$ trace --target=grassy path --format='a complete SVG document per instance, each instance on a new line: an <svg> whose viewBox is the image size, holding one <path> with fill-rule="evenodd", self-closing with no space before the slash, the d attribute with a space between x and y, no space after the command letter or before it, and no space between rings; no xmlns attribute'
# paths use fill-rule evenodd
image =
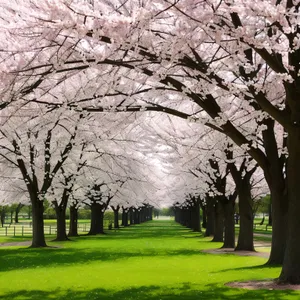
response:
<svg viewBox="0 0 300 300"><path fill-rule="evenodd" d="M235 289L223 286L227 281L239 281L257 279L274 278L279 275L280 268L269 268L261 266L267 258L255 257L241 257L229 254L225 255L208 254L200 250L220 247L219 243L211 243L208 238L202 238L200 234L194 233L168 220L160 220L115 231L109 231L107 235L92 237L85 236L75 239L71 242L57 243L48 243L52 246L58 245L60 248L36 249L28 249L24 247L0 247L0 299L19 300L27 300L31 299L42 300L55 299L78 300L100 299L111 300L165 300L180 299L184 300L215 299L300 299L300 291L251 290Z"/></svg>

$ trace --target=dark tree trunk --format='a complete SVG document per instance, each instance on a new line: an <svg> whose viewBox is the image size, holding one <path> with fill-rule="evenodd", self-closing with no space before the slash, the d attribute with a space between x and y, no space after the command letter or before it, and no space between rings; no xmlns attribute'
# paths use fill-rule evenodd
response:
<svg viewBox="0 0 300 300"><path fill-rule="evenodd" d="M268 206L268 217L269 215L268 220L268 226L272 226L272 202L271 204L272 200L271 200L270 204Z"/></svg>
<svg viewBox="0 0 300 300"><path fill-rule="evenodd" d="M70 216L69 231L68 236L71 237L78 236L78 207L77 209L76 205L71 205L70 208Z"/></svg>
<svg viewBox="0 0 300 300"><path fill-rule="evenodd" d="M263 137L264 145L269 163L269 170L264 170L266 179L268 183L271 192L272 214L269 210L269 225L272 225L272 241L270 257L269 256L268 264L282 264L286 245L287 225L287 211L288 207L287 202L287 194L286 182L284 176L284 166L285 160L279 157L277 143L275 136L274 125L274 120L270 119L264 119L264 125L267 125L267 130L263 130ZM271 203L270 208L271 210Z"/></svg>
<svg viewBox="0 0 300 300"><path fill-rule="evenodd" d="M253 232L253 218L252 203L251 192L250 177L246 175L243 179L240 179L237 188L239 200L240 228L237 245L235 249L236 250L250 251L254 251Z"/></svg>
<svg viewBox="0 0 300 300"><path fill-rule="evenodd" d="M62 205L56 205L55 210L56 214L57 228L56 241L65 241L69 240L66 233L66 207Z"/></svg>
<svg viewBox="0 0 300 300"><path fill-rule="evenodd" d="M119 206L117 206L117 207L113 209L114 213L114 227L115 229L119 228Z"/></svg>
<svg viewBox="0 0 300 300"><path fill-rule="evenodd" d="M1 221L1 226L3 227L5 223L5 214L6 212L4 206L1 211L0 217Z"/></svg>
<svg viewBox="0 0 300 300"><path fill-rule="evenodd" d="M235 200L229 200L227 201L222 203L224 214L224 221L225 225L224 236L224 243L222 247L223 248L235 248L235 229L234 212Z"/></svg>
<svg viewBox="0 0 300 300"><path fill-rule="evenodd" d="M288 222L286 246L281 274L278 281L293 284L300 284L300 239L298 231L300 227L300 187L299 183L300 173L300 128L296 126L291 130L289 131L288 140L288 146L289 154L287 166L288 192ZM275 220L273 217L273 227L275 224ZM273 211L274 209L274 201L273 203Z"/></svg>
<svg viewBox="0 0 300 300"><path fill-rule="evenodd" d="M193 199L192 216L192 227L193 231L200 232L201 232L200 212L200 207L199 200L195 199L194 201Z"/></svg>
<svg viewBox="0 0 300 300"><path fill-rule="evenodd" d="M71 190L65 188L59 205L57 201L52 202L55 208L57 223L57 235L55 240L58 241L65 241L69 240L66 233L66 211L70 193L71 193Z"/></svg>
<svg viewBox="0 0 300 300"><path fill-rule="evenodd" d="M273 205L272 206L272 218L273 222L272 227L272 240L270 256L267 264L271 265L275 265L282 264L283 262L286 244L287 222L288 222L287 217L287 195L284 194L284 190L280 189L280 182L275 183L276 187L271 190L271 197Z"/></svg>
<svg viewBox="0 0 300 300"><path fill-rule="evenodd" d="M139 209L134 209L134 223L136 224L140 224L140 214L138 210Z"/></svg>
<svg viewBox="0 0 300 300"><path fill-rule="evenodd" d="M214 223L215 221L214 230L214 236L212 242L223 242L224 238L223 239L224 233L224 215L221 203L218 200L215 205L215 214Z"/></svg>
<svg viewBox="0 0 300 300"><path fill-rule="evenodd" d="M205 228L207 227L207 215L206 206L202 206L202 227Z"/></svg>
<svg viewBox="0 0 300 300"><path fill-rule="evenodd" d="M19 203L17 207L16 206L15 215L15 223L19 223L19 213L22 208L24 205L20 203Z"/></svg>
<svg viewBox="0 0 300 300"><path fill-rule="evenodd" d="M38 247L47 247L45 240L44 229L44 223L43 214L44 210L43 201L41 201L36 198L35 199L31 199L32 209L32 229L33 235L31 247L35 248Z"/></svg>
<svg viewBox="0 0 300 300"><path fill-rule="evenodd" d="M127 227L129 225L128 222L128 209L124 209L123 207L122 212L122 226Z"/></svg>
<svg viewBox="0 0 300 300"><path fill-rule="evenodd" d="M10 222L12 225L13 221L13 217L14 211L11 211L10 214Z"/></svg>
<svg viewBox="0 0 300 300"><path fill-rule="evenodd" d="M124 224L125 227L129 226L128 221L128 210L126 210L124 214L124 220L125 226Z"/></svg>
<svg viewBox="0 0 300 300"><path fill-rule="evenodd" d="M205 236L210 236L214 235L215 227L214 229L215 223L214 219L215 217L215 211L214 207L213 200L208 200L206 208L207 222L206 227Z"/></svg>
<svg viewBox="0 0 300 300"><path fill-rule="evenodd" d="M100 205L102 204L96 202L92 202L91 205L91 225L90 230L88 234L89 235L104 234L104 225L103 227L104 218L103 205Z"/></svg>
<svg viewBox="0 0 300 300"><path fill-rule="evenodd" d="M125 226L125 212L123 208L122 209L122 219L121 226Z"/></svg>
<svg viewBox="0 0 300 300"><path fill-rule="evenodd" d="M134 223L134 215L133 210L134 209L130 208L128 214L129 212L129 217L130 225L133 225Z"/></svg>

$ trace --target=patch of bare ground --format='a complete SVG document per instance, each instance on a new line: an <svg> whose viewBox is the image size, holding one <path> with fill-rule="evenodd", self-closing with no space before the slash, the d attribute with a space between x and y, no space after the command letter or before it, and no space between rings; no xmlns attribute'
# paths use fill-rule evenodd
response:
<svg viewBox="0 0 300 300"><path fill-rule="evenodd" d="M271 290L300 290L300 285L283 284L279 284L276 280L274 280L268 279L270 280L256 281L236 282L230 282L225 284L225 286L227 286L235 288L240 288L252 290L262 289Z"/></svg>
<svg viewBox="0 0 300 300"><path fill-rule="evenodd" d="M265 252L247 251L236 251L232 248L220 248L218 249L209 249L203 250L203 252L213 254L231 254L243 256L258 256L267 258L269 257L269 253Z"/></svg>
<svg viewBox="0 0 300 300"><path fill-rule="evenodd" d="M32 242L33 241L22 241L20 242L12 242L0 243L0 247L4 247L19 246L31 246ZM56 246L47 246L47 248L62 248L62 246L58 245L54 245Z"/></svg>
<svg viewBox="0 0 300 300"><path fill-rule="evenodd" d="M225 286L235 288L239 288L253 290L263 289L266 290L300 290L300 285L295 285L279 283L276 279L269 279L265 280L258 280L239 282L230 282L225 284ZM214 254L232 254L244 256L258 256L268 258L270 253L266 252L246 251L236 251L232 248L221 248L219 249L211 249L203 250L203 252ZM259 243L255 243L255 247L263 247L270 246L270 244L266 242L261 242Z"/></svg>
<svg viewBox="0 0 300 300"><path fill-rule="evenodd" d="M0 243L0 247L18 246L30 246L32 242L30 241L24 241L20 242L12 242Z"/></svg>

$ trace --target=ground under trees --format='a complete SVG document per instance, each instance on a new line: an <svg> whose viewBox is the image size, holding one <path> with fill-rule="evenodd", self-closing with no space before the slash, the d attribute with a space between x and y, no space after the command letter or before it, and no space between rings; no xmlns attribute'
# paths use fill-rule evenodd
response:
<svg viewBox="0 0 300 300"><path fill-rule="evenodd" d="M44 249L28 249L19 246L0 247L0 299L83 299L133 299L146 300L162 299L166 300L177 299L193 300L202 299L299 299L300 295L298 291L280 290L247 290L231 288L223 285L229 281L244 281L277 277L280 267L262 267L268 258L249 256L236 256L225 254L209 254L202 250L221 247L221 243L210 243L211 238L203 238L201 233L194 232L177 224L173 221L165 220L156 220L120 229L108 231L106 235L93 236L82 236L78 238L73 238L75 242L48 242L53 247Z"/></svg>

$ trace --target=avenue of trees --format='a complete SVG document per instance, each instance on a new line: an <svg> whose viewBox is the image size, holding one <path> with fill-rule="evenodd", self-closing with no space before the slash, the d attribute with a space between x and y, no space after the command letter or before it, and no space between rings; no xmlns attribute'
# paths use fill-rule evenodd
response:
<svg viewBox="0 0 300 300"><path fill-rule="evenodd" d="M65 209L62 197L70 197L74 203L86 200L91 207L96 203L100 214L114 198L129 204L122 207L123 212L139 205L131 203L133 198L143 202L151 197L151 192L146 192L148 183L158 191L156 196L168 195L168 200L183 202L188 194L187 206L192 205L198 209L203 201L207 210L215 209L215 240L223 239L222 227L223 213L225 222L225 244L233 246L232 221L234 200L238 198L241 225L237 249L253 250L253 225L252 202L257 195L270 193L272 204L272 245L269 264L283 264L279 282L300 283L300 238L296 230L300 225L300 186L298 182L300 167L300 90L300 27L299 0L269 0L265 1L217 0L195 1L188 0L124 1L79 1L59 0L52 1L14 0L5 2L0 11L2 45L1 50L0 90L1 126L0 147L2 183L3 197L10 200L23 189L32 206L34 233L32 246L43 246L42 225L43 198L51 197L58 212ZM141 133L147 118L159 120L150 111L162 112L160 125L151 125L158 135L146 136ZM116 144L101 151L102 130L106 131L110 139L127 140L130 146L126 148ZM157 178L163 178L167 165L172 168L165 192L160 189ZM184 130L183 120L169 121L166 113L194 123L188 127L193 133ZM97 160L114 149L117 162ZM146 168L146 160L157 166L158 176ZM182 152L198 151L199 156L190 160ZM162 136L167 141L156 149L149 150ZM90 163L80 151L87 151ZM86 174L90 174L91 182L86 184ZM150 151L163 153L155 157ZM168 133L173 134L169 139L164 136ZM128 174L138 174L133 178Z"/></svg>

